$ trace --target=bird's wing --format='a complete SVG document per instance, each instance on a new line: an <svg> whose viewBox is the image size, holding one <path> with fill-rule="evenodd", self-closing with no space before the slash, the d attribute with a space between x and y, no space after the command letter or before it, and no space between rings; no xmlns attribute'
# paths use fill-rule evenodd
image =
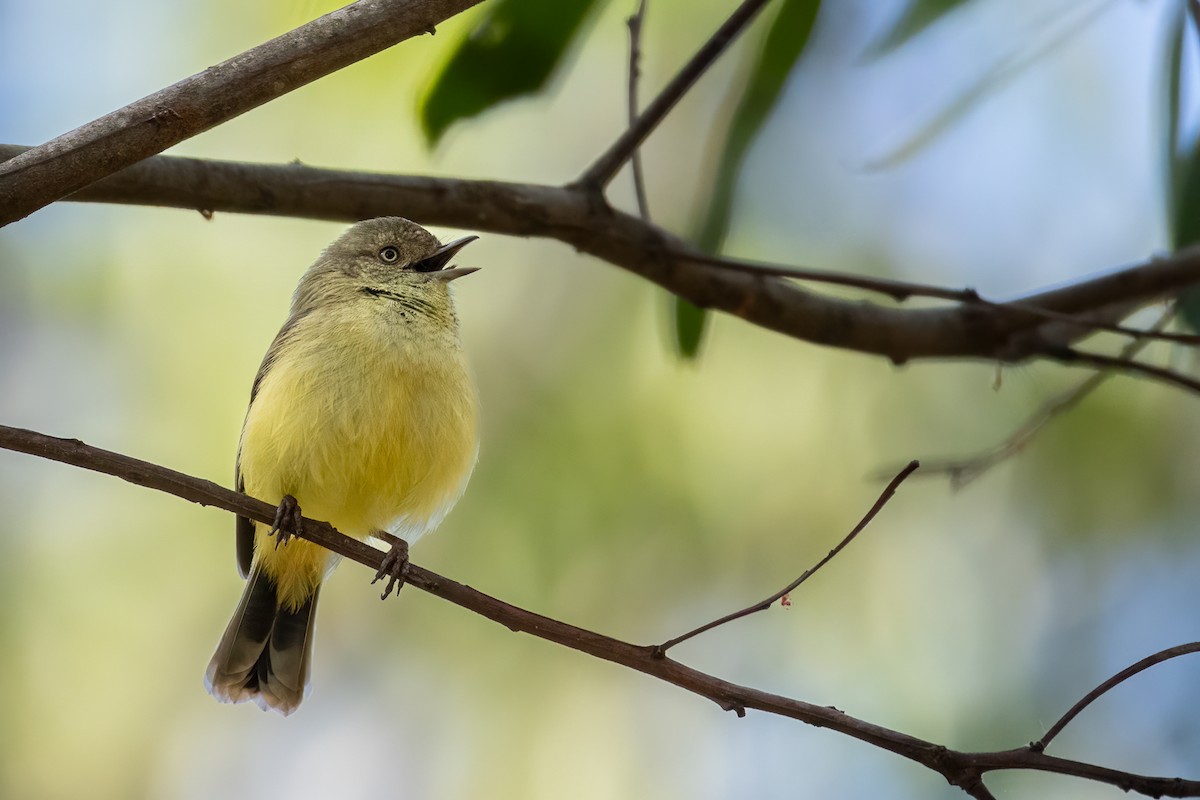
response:
<svg viewBox="0 0 1200 800"><path fill-rule="evenodd" d="M252 406L263 381L304 314L290 316L279 331L264 357L252 385L247 413ZM245 578L249 575L253 558L255 537L254 522L248 518L239 515L236 519L236 548L237 562L240 575ZM235 464L235 485L238 492L245 494L245 481L241 469L241 458L242 444L240 440Z"/></svg>

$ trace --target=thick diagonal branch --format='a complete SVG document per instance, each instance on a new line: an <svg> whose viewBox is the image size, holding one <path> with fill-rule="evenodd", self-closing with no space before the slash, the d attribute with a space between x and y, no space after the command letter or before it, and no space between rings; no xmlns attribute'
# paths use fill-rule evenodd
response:
<svg viewBox="0 0 1200 800"><path fill-rule="evenodd" d="M106 176L302 86L411 37L434 31L434 26L482 0L360 0L60 136L0 165L0 226L13 222Z"/></svg>
<svg viewBox="0 0 1200 800"><path fill-rule="evenodd" d="M1117 304L1152 300L1200 282L1200 246L1024 297L1017 304L963 303L950 307L909 309L824 297L772 276L750 274L704 262L711 259L674 235L633 215L596 207L583 191L569 187L355 172L317 168L300 164L274 165L156 156L120 172L72 196L71 200L147 205L352 222L374 216L397 214L425 223L529 237L553 238L639 275L702 307L725 311L760 326L807 342L885 356L898 364L915 359L963 357L1008 361L1051 354L1052 348L1036 334L1045 321L1027 310L1034 307L1061 314L1082 315ZM13 157L25 148L0 144L0 158Z"/></svg>

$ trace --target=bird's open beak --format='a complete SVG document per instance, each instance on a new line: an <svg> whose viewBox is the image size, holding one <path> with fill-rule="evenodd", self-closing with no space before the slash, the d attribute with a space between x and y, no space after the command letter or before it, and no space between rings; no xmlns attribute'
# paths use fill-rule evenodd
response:
<svg viewBox="0 0 1200 800"><path fill-rule="evenodd" d="M448 282L472 273L478 271L478 267L467 267L445 268L452 258L465 246L479 237L472 235L461 238L438 247L433 254L414 265L414 269L428 274L430 279L434 279L444 282Z"/></svg>
<svg viewBox="0 0 1200 800"><path fill-rule="evenodd" d="M445 269L430 275L431 278L444 282L449 282L469 274L479 271L480 267L458 267L451 269Z"/></svg>

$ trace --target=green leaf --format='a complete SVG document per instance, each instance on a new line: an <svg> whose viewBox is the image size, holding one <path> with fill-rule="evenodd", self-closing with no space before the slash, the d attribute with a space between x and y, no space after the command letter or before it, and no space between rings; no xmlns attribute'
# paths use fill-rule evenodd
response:
<svg viewBox="0 0 1200 800"><path fill-rule="evenodd" d="M707 310L700 308L683 298L673 295L673 310L675 339L679 354L682 358L690 360L697 357L706 327L708 314Z"/></svg>
<svg viewBox="0 0 1200 800"><path fill-rule="evenodd" d="M1200 242L1200 138L1198 138L1185 164L1179 187L1178 201L1174 218L1172 243L1175 250ZM1192 287L1180 293L1177 306L1181 320L1194 331L1200 332L1200 287Z"/></svg>
<svg viewBox="0 0 1200 800"><path fill-rule="evenodd" d="M820 7L820 0L784 0L746 77L728 128L711 189L708 193L710 200L694 239L699 247L709 253L718 253L724 244L731 218L736 184L751 144L776 104L788 77L807 44ZM681 356L692 358L698 354L706 326L707 312L677 297L674 307L676 342Z"/></svg>
<svg viewBox="0 0 1200 800"><path fill-rule="evenodd" d="M504 101L541 90L561 61L566 50L582 28L584 20L597 0L496 0L486 6L487 11L464 38L427 91L419 111L421 124L429 145L433 147L452 124L480 113Z"/></svg>
<svg viewBox="0 0 1200 800"><path fill-rule="evenodd" d="M1200 136L1194 140L1188 152L1179 154L1179 138L1184 61L1182 57L1183 45L1188 29L1186 12L1181 4L1169 26L1170 45L1167 62L1167 88L1165 130L1165 159L1167 174L1164 184L1172 250L1176 250L1200 242ZM1180 292L1177 307L1181 321L1194 331L1200 331L1200 288L1195 287Z"/></svg>
<svg viewBox="0 0 1200 800"><path fill-rule="evenodd" d="M1179 246L1176 240L1176 217L1178 213L1184 179L1188 168L1188 159L1181 157L1179 139L1182 96L1182 57L1186 29L1187 13L1183 4L1179 4L1169 23L1167 34L1169 42L1166 65L1166 103L1164 163L1166 176L1164 183L1167 192L1166 203L1170 239L1174 248Z"/></svg>
<svg viewBox="0 0 1200 800"><path fill-rule="evenodd" d="M965 4L969 0L910 0L909 5L882 37L870 47L867 55L871 58L879 58L896 49L915 37L944 16Z"/></svg>
<svg viewBox="0 0 1200 800"><path fill-rule="evenodd" d="M921 151L974 108L986 97L1023 74L1039 61L1055 51L1116 5L1110 2L1090 5L1079 4L1056 7L1030 28L1036 32L1026 39L1013 44L1007 53L962 88L930 119L917 130L889 147L882 153L869 157L861 167L867 171L875 171L894 167Z"/></svg>

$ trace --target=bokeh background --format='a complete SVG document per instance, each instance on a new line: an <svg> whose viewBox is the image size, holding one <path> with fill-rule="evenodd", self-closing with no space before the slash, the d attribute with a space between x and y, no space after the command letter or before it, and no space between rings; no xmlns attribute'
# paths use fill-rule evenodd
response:
<svg viewBox="0 0 1200 800"><path fill-rule="evenodd" d="M239 593L230 515L43 460L0 451L0 797L796 798L960 797L934 774L849 738L754 712L742 720L671 686L508 630L412 589L382 606L363 568L344 564L323 594L311 696L290 719L213 702L201 685L205 666ZM988 363L920 363L898 369L880 359L811 346L719 317L697 362L674 356L664 294L640 280L556 243L484 235L463 261L486 269L457 286L464 338L477 372L485 417L481 461L464 499L413 560L511 602L637 643L661 640L773 591L825 553L876 498L884 472L912 458L966 454L1001 439L1041 402L1087 374L1048 363L1005 370L999 391ZM955 493L944 479L912 480L860 540L794 597L795 601L679 647L682 661L732 680L818 703L957 748L1001 749L1029 742L1098 681L1154 650L1200 637L1199 402L1180 390L1118 377L982 481ZM1162 91L1167 0L1115 2L1062 46L976 100L957 122L902 161L887 162L975 80L1021 47L1063 2L978 2L912 45L876 61L862 55L903 4L849 0L825 4L807 54L745 164L727 251L744 256L954 285L1004 297L1137 260L1166 247ZM343 225L170 210L56 204L0 232L0 422L79 439L227 484L250 382L302 270ZM414 111L438 66L470 25L471 14L178 146L178 154L555 183L574 177L622 128L628 2L606 2L546 92L454 127L431 153L424 145ZM317 0L2 3L0 7L0 141L34 145L332 9ZM1065 731L1053 752L1144 773L1198 775L1200 664L1183 659L1156 668L1106 696ZM644 149L655 221L682 232L692 223L729 91L762 23L677 109ZM653 92L722 20L729 4L652 0L645 33L644 96ZM989 782L1002 797L1115 798L1117 789L1043 775L994 775ZM1191 354L1155 349L1151 358L1194 370ZM628 175L620 176L613 197L629 207Z"/></svg>

